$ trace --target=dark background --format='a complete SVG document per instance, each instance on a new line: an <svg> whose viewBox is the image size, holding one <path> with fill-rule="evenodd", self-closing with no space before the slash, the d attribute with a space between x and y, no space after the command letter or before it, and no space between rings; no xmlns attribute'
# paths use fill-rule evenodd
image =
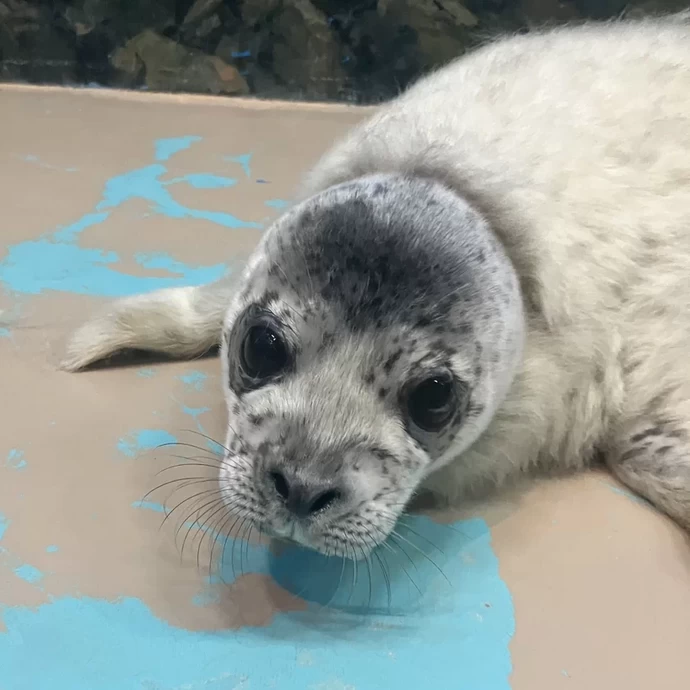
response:
<svg viewBox="0 0 690 690"><path fill-rule="evenodd" d="M638 0L630 3L619 0L280 0L0 0L0 77L3 81L74 85L109 86L155 90L233 95L250 93L258 97L371 103L392 97L415 78L498 33L524 31L551 23L662 13L688 8L690 0Z"/></svg>

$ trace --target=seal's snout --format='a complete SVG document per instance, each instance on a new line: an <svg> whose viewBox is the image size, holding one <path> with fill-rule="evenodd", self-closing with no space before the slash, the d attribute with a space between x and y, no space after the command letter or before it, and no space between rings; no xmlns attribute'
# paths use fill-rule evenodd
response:
<svg viewBox="0 0 690 690"><path fill-rule="evenodd" d="M289 479L282 471L274 469L268 472L267 480L288 511L297 518L307 518L327 510L343 498L343 491L336 486L326 486L320 483L300 480L295 478Z"/></svg>

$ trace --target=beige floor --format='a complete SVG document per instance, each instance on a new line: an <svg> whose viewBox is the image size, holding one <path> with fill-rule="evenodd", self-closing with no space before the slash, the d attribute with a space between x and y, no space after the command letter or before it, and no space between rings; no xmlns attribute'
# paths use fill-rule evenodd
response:
<svg viewBox="0 0 690 690"><path fill-rule="evenodd" d="M220 538L229 527L210 494L194 497L203 485L172 483L148 496L149 491L166 480L213 478L212 459L203 434L222 438L224 414L216 359L174 363L145 362L70 376L55 370L63 336L91 309L111 297L170 284L203 282L239 265L288 198L299 176L333 138L361 116L359 110L2 87L1 146L4 256L0 260L0 357L2 416L0 443L0 690L197 690L264 689L368 690L417 688L431 681L435 687L468 690L634 689L687 687L686 655L690 634L690 543L674 526L600 474L548 483L442 525L419 517L409 537L421 539L404 561L386 560L387 583L380 571L352 573L308 555L270 550L234 524L235 539ZM165 522L163 510L189 497Z"/></svg>

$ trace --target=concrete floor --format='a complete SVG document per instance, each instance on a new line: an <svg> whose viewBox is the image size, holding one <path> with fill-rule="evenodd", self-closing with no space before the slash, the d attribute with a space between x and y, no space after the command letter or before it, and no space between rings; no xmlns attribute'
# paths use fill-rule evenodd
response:
<svg viewBox="0 0 690 690"><path fill-rule="evenodd" d="M56 370L64 335L93 308L110 298L165 286L206 282L238 266L287 201L301 172L362 112L340 108L6 87L0 89L3 118L0 150L4 248L0 257L0 358L3 410L0 437L0 690L216 690L277 688L281 690L409 690L427 686L468 690L526 690L685 687L687 646L690 635L690 544L677 528L601 474L545 483L525 493L450 516L417 517L406 527L411 544L408 556L386 552L368 575L310 554L274 549L224 520L211 493L198 495L204 485L174 483L148 494L163 481L212 479L212 455L206 436L223 438L224 413L216 359L174 363L146 362L70 376ZM164 522L164 511L189 498Z"/></svg>

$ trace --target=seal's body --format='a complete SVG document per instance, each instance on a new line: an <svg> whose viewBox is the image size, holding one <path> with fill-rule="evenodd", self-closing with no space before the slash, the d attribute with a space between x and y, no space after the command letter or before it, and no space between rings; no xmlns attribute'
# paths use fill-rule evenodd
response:
<svg viewBox="0 0 690 690"><path fill-rule="evenodd" d="M531 469L579 469L602 457L621 480L690 529L690 307L690 26L683 15L664 19L589 25L501 39L425 78L338 142L307 175L302 200L267 230L241 278L204 287L168 290L123 300L81 328L71 340L64 366L72 371L123 348L138 347L189 357L220 343L229 413L228 458L220 473L228 509L242 511L268 530L326 552L360 558L389 535L406 503L422 486L452 498L500 484Z"/></svg>

